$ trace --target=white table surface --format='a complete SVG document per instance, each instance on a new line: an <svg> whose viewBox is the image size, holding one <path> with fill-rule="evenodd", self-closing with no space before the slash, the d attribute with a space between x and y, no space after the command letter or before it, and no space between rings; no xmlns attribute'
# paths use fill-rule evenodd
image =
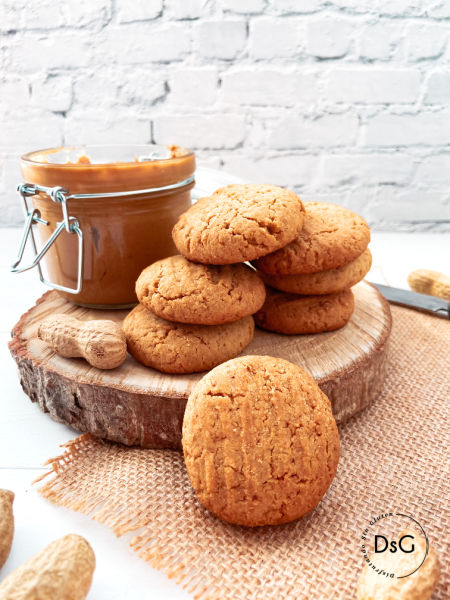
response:
<svg viewBox="0 0 450 600"><path fill-rule="evenodd" d="M175 599L191 597L163 574L152 568L128 547L128 541L132 535L116 538L109 528L93 521L88 517L54 505L40 497L31 482L46 470L41 466L47 459L60 453L59 445L77 436L76 432L68 427L54 422L27 398L21 389L15 365L7 348L11 327L45 290L38 280L37 273L31 272L15 275L9 273L9 266L16 252L20 229L0 229L0 267L2 279L0 306L0 371L1 379L0 408L0 488L12 489L16 495L14 509L16 528L11 555L0 573L0 579L53 540L67 533L77 533L87 538L95 551L97 564L92 587L88 596L90 600ZM375 265L366 279L407 289L407 274L415 268L427 268L446 272L450 252L450 236L441 234L374 233L371 245Z"/></svg>

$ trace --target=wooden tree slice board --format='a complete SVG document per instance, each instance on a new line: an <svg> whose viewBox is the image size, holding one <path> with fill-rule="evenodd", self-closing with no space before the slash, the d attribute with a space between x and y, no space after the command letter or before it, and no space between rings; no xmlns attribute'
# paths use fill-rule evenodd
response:
<svg viewBox="0 0 450 600"><path fill-rule="evenodd" d="M82 432L89 432L95 436L129 445L158 448L179 448L181 443L181 430L185 404L190 392L203 374L179 375L167 375L139 364L130 355L120 368L105 372L92 367L82 359L69 359L58 356L37 337L38 323L49 314L66 313L81 319L111 319L120 323L128 311L96 310L79 307L66 300L53 291L43 295L34 307L24 314L13 330L10 350L18 365L22 386L27 395L54 419L67 424ZM385 378L387 362L387 343L391 328L390 306L374 287L364 281L353 288L355 296L355 310L349 323L339 331L314 335L288 336L256 330L254 339L242 354L264 354L287 359L310 371L331 401L337 423L343 422L370 404L380 391Z"/></svg>

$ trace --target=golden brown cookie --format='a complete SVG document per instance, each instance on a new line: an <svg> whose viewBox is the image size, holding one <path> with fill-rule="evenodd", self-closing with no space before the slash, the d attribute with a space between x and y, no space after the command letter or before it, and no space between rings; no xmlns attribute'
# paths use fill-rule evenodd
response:
<svg viewBox="0 0 450 600"><path fill-rule="evenodd" d="M239 354L252 340L254 332L254 322L252 317L248 316L232 323L212 326L180 324L163 320L141 305L137 305L126 317L122 326L126 336L128 350L134 358L145 365L166 373L192 373L207 370Z"/></svg>
<svg viewBox="0 0 450 600"><path fill-rule="evenodd" d="M368 247L358 258L344 266L339 268L315 273L292 275L269 275L261 271L260 273L264 281L270 286L276 289L290 293L304 295L322 295L334 293L351 287L363 279L370 269L372 262L372 257Z"/></svg>
<svg viewBox="0 0 450 600"><path fill-rule="evenodd" d="M322 392L310 374L286 360L267 356L246 356L231 360L215 368L201 379L188 399L183 424L183 450L190 481L201 503L209 510L227 522L248 526L286 523L304 515L317 505L329 487L336 473L339 457L339 435L328 398Z"/></svg>
<svg viewBox="0 0 450 600"><path fill-rule="evenodd" d="M175 244L181 254L192 261L220 265L247 261L255 259L281 248L296 238L303 225L304 211L302 203L296 194L283 188L269 185L246 184L248 185L231 185L217 190L210 196L201 199L183 214L179 218L173 229L172 234Z"/></svg>
<svg viewBox="0 0 450 600"><path fill-rule="evenodd" d="M354 309L354 298L350 289L328 295L300 296L267 288L266 302L254 317L257 325L266 330L287 334L310 334L336 330L344 326L350 318Z"/></svg>
<svg viewBox="0 0 450 600"><path fill-rule="evenodd" d="M339 268L354 260L364 252L370 240L370 229L364 219L348 209L341 206L327 203L308 202L304 204L305 208L305 218L303 228L295 240L280 250L263 257L255 262L255 266L260 270L272 275L284 275L305 274Z"/></svg>
<svg viewBox="0 0 450 600"><path fill-rule="evenodd" d="M254 313L263 305L265 297L265 286L258 274L251 268L243 264L217 266L194 263L189 261L182 256L178 255L160 260L147 267L138 278L136 285L137 297L142 304L158 316L167 320L185 323L209 325L215 325L231 322Z"/></svg>

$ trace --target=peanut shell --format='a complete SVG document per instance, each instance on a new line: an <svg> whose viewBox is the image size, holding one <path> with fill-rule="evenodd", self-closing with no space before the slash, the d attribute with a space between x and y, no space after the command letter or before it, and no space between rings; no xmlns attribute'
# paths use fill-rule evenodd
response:
<svg viewBox="0 0 450 600"><path fill-rule="evenodd" d="M412 271L408 277L408 282L412 290L417 292L442 298L450 301L450 277L444 274L434 271L426 269L422 269L418 270Z"/></svg>
<svg viewBox="0 0 450 600"><path fill-rule="evenodd" d="M8 490L0 489L0 568L4 565L9 555L13 539L14 531L14 520L12 507L14 498L14 493Z"/></svg>
<svg viewBox="0 0 450 600"><path fill-rule="evenodd" d="M95 565L95 556L90 544L82 537L74 534L70 534L53 542L14 571L0 583L0 600L84 600L90 588Z"/></svg>
<svg viewBox="0 0 450 600"><path fill-rule="evenodd" d="M65 314L58 314L45 318L39 326L38 337L47 344L58 354L64 357L83 357L91 365L100 369L112 369L118 367L125 361L127 351L125 335L119 324L109 320L94 320L82 321Z"/></svg>

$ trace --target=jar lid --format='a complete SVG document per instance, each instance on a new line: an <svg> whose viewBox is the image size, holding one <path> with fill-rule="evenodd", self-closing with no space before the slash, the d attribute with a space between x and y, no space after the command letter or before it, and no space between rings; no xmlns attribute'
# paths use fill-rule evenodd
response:
<svg viewBox="0 0 450 600"><path fill-rule="evenodd" d="M195 169L195 157L191 151L177 146L145 145L82 145L78 146L65 146L30 152L22 156L20 165L23 178L27 183L49 187L61 186L71 194L118 192L162 187L182 182L193 176Z"/></svg>

